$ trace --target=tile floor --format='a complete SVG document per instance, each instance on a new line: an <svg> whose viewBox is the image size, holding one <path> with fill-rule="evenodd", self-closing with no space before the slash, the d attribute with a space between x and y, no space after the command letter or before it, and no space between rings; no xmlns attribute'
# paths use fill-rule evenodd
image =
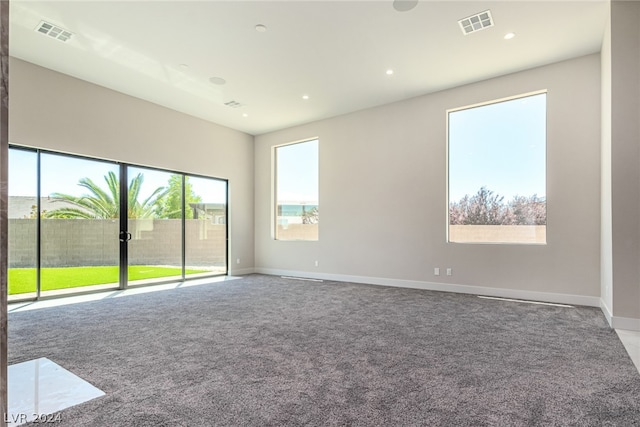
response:
<svg viewBox="0 0 640 427"><path fill-rule="evenodd" d="M8 413L4 418L9 426L17 426L32 421L49 424L55 422L55 416L47 416L47 414L53 414L64 409L104 395L105 393L72 373L46 358L36 359L8 366Z"/></svg>
<svg viewBox="0 0 640 427"><path fill-rule="evenodd" d="M640 372L640 331L632 331L617 329L616 331L619 337L626 349L639 372Z"/></svg>

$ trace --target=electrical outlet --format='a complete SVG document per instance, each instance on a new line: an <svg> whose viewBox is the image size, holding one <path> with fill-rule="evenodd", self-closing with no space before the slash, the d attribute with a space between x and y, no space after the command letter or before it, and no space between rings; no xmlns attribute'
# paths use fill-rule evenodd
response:
<svg viewBox="0 0 640 427"><path fill-rule="evenodd" d="M435 276L439 276L440 274L440 269L437 267L435 267L434 270L434 274Z"/></svg>
<svg viewBox="0 0 640 427"><path fill-rule="evenodd" d="M452 268L447 268L446 271L446 275L448 276L452 276Z"/></svg>
<svg viewBox="0 0 640 427"><path fill-rule="evenodd" d="M236 263L236 264L240 264L240 258L237 258Z"/></svg>
<svg viewBox="0 0 640 427"><path fill-rule="evenodd" d="M315 267L318 267L319 263L316 259L315 263Z"/></svg>

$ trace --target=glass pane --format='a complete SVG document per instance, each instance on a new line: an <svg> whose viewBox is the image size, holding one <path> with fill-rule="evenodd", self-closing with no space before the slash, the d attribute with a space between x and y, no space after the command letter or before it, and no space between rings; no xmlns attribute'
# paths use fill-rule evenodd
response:
<svg viewBox="0 0 640 427"><path fill-rule="evenodd" d="M319 213L318 180L318 140L309 141L277 147L275 152L276 158L276 217L275 238L281 240L318 240Z"/></svg>
<svg viewBox="0 0 640 427"><path fill-rule="evenodd" d="M8 160L9 164L8 170L9 182L8 197L8 296L9 300L35 297L37 290L36 276L37 232L37 152L10 148Z"/></svg>
<svg viewBox="0 0 640 427"><path fill-rule="evenodd" d="M219 180L199 177L185 176L185 213L186 217L185 226L185 273L193 277L201 275L225 274L227 270L226 229L226 218L227 182Z"/></svg>
<svg viewBox="0 0 640 427"><path fill-rule="evenodd" d="M119 171L117 164L44 153L41 157L41 181L42 209L41 234L41 294L53 293L60 294L61 290L73 292L118 287L119 241L118 237L119 227Z"/></svg>
<svg viewBox="0 0 640 427"><path fill-rule="evenodd" d="M128 247L128 277L130 285L145 284L173 279L182 280L182 176L167 172L143 168L128 167L129 186L128 193L128 232L132 234Z"/></svg>
<svg viewBox="0 0 640 427"><path fill-rule="evenodd" d="M450 112L449 121L449 241L469 243L517 243L546 244L546 93L501 102Z"/></svg>

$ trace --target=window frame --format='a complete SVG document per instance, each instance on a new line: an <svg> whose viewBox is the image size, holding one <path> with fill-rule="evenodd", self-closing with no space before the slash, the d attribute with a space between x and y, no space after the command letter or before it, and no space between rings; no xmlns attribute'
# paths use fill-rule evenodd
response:
<svg viewBox="0 0 640 427"><path fill-rule="evenodd" d="M200 178L220 182L225 188L224 214L225 218L224 245L224 253L225 259L224 272L212 272L212 274L193 276L185 273L185 234L184 219L182 228L181 242L182 274L180 279L174 279L160 280L156 282L139 284L129 282L127 273L128 267L126 255L123 251L124 242L120 241L119 260L119 281L112 289L124 289L181 281L194 280L228 275L230 266L229 223L229 179L181 171L112 160L84 155L26 146L10 143L9 150L14 150L34 153L36 157L36 210L37 214L36 223L36 248L35 252L36 286L36 291L27 295L17 294L9 300L13 302L36 300L46 296L58 297L55 290L49 295L42 295L40 275L42 268L42 248L41 209L40 202L41 198L42 168L41 155L49 155L114 165L118 167L121 187L120 194L126 195L128 190L128 180L126 174L127 169L131 167L159 171L182 176L183 182L185 177ZM89 287L77 287L77 292L60 292L60 296L79 294L97 291ZM123 196L119 201L120 212L127 212L126 203L127 197ZM126 230L126 216L119 215L120 230ZM128 253L128 247L124 251ZM124 170L124 180L122 175Z"/></svg>
<svg viewBox="0 0 640 427"><path fill-rule="evenodd" d="M548 225L548 212L547 205L548 181L547 177L548 173L548 121L549 91L547 88L533 91L476 103L454 108L447 109L445 112L445 125L446 129L445 150L446 159L445 166L445 197L446 201L445 206L446 212L445 216L446 220L446 243L452 244L493 245L512 245L543 246L548 244L548 239L546 235L546 229ZM545 94L545 123L544 158L545 214L546 218L545 225L545 237L544 242L518 242L482 241L451 241L450 229L451 225L450 220L450 168L451 159L450 150L450 114L461 111L517 100Z"/></svg>
<svg viewBox="0 0 640 427"><path fill-rule="evenodd" d="M319 242L319 220L318 223L318 235L316 239L284 239L278 237L278 162L278 149L285 147L312 142L317 142L317 165L318 175L317 180L318 184L317 191L318 196L316 205L319 209L320 189L320 138L315 136L272 146L271 201L271 236L273 240L287 242Z"/></svg>

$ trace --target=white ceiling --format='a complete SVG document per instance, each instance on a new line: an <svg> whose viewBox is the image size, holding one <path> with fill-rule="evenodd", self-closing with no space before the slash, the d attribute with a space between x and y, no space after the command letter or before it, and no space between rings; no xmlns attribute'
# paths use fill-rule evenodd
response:
<svg viewBox="0 0 640 427"><path fill-rule="evenodd" d="M11 0L10 55L32 63L254 135L412 97L529 68L600 51L607 13L607 1L440 1L422 0L409 12L396 12L392 0L326 1L64 1ZM493 27L464 36L456 21L490 8L495 22ZM64 43L34 31L42 19L76 33L69 43ZM225 85L211 84L211 76L226 79ZM223 105L232 100L243 106L234 108ZM508 31L517 34L511 41L503 38ZM257 32L256 24L266 25L267 32ZM386 69L394 69L394 75L386 75Z"/></svg>

